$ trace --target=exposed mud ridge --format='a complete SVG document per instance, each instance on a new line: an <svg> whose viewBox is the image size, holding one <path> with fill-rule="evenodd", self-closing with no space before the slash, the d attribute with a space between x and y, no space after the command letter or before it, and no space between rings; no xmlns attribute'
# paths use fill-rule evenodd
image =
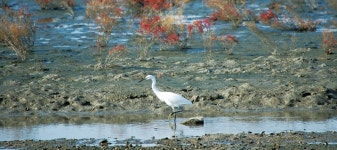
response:
<svg viewBox="0 0 337 150"><path fill-rule="evenodd" d="M38 6L32 2L24 2L32 6L32 13L39 12L38 17L47 17L54 16L53 21L46 23L37 23L38 31L36 44L25 62L18 62L15 55L7 47L1 46L0 75L0 110L2 115L29 114L35 114L59 112L159 112L170 109L157 100L150 89L150 82L136 82L148 74L158 75L158 85L160 89L179 93L194 102L190 109L198 111L209 110L216 111L224 109L286 109L290 108L313 109L337 109L337 82L336 54L332 52L326 55L322 46L322 31L299 33L285 32L263 28L272 40L283 41L284 47L275 42L275 48L271 48L262 41L256 41L257 37L250 34L246 26L239 26L234 32L242 32L238 40L243 40L230 54L224 50L216 48L209 50L199 51L203 46L200 42L192 43L188 50L159 50L155 48L148 50L146 58L140 60L134 39L118 34L112 37L112 40L126 40L126 44L129 48L122 56L112 58L111 63L104 68L97 69L97 57L93 51L95 46L95 35L90 23L84 19L83 13L87 3L80 2L75 10L76 17L71 19L60 14L65 12L40 12ZM204 7L204 4L198 2L193 8L197 6ZM233 28L227 29L223 32L233 32ZM196 13L188 9L186 13ZM14 6L21 4L13 1ZM288 42L291 36L291 43Z"/></svg>
<svg viewBox="0 0 337 150"><path fill-rule="evenodd" d="M147 61L140 61L136 60L127 62L124 60L116 61L116 66L110 70L96 70L90 66L72 66L55 68L44 66L38 66L34 65L28 68L24 63L3 64L1 68L2 80L0 98L0 105L1 114L34 114L60 112L160 112L171 109L157 99L150 88L150 82L137 82L148 74L160 74L164 76L158 79L158 86L162 89L179 93L192 101L194 105L186 109L201 111L205 110L220 111L224 109L240 109L249 110L298 108L305 109L336 109L337 103L337 84L335 84L337 71L335 65L336 59L323 61L300 57L296 58L286 59L275 56L264 57L259 57L251 63L239 62L234 59L222 61L211 61L196 63L181 61L173 62L157 57ZM162 69L149 71L144 70L158 67ZM122 69L127 65L135 69ZM114 69L120 70L114 74ZM76 71L81 72L76 75Z"/></svg>
<svg viewBox="0 0 337 150"><path fill-rule="evenodd" d="M166 138L158 140L141 141L133 139L121 141L116 145L112 146L110 141L106 140L88 139L61 139L42 141L31 140L21 141L8 141L0 142L0 148L17 149L23 148L26 149L99 149L140 149L144 150L149 149L149 150L164 149L285 149L315 149L319 150L332 149L337 149L337 133L333 132L317 133L313 132L309 133L305 132L286 132L265 134L264 132L260 133L252 133L231 134L223 134L205 135L200 137L182 138ZM151 144L156 144L156 146L147 147ZM98 146L93 146L94 143L99 143Z"/></svg>

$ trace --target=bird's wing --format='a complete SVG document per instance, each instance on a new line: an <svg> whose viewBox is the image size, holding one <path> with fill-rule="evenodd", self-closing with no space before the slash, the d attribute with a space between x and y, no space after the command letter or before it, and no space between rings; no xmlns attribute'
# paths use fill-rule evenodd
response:
<svg viewBox="0 0 337 150"><path fill-rule="evenodd" d="M171 106L172 107L179 107L180 105L191 104L193 103L182 96L181 95L170 92L161 92L160 97L160 99L163 99L167 105Z"/></svg>

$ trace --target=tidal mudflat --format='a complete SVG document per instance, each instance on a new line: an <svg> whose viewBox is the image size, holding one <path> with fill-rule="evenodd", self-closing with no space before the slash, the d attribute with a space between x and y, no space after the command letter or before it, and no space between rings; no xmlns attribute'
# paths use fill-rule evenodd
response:
<svg viewBox="0 0 337 150"><path fill-rule="evenodd" d="M166 120L167 115L172 109L159 101L151 91L150 82L137 82L149 74L157 75L157 86L163 90L179 93L193 102L192 106L185 106L185 113L177 114L181 122L185 118L199 116L209 117L213 122L216 117L229 117L227 123L235 122L235 113L274 112L285 112L280 118L286 118L288 111L292 119L307 118L313 122L328 124L327 122L336 120L337 94L337 60L335 50L327 53L322 45L324 32L329 31L335 34L336 28L329 20L336 20L335 9L326 1L309 4L306 0L296 12L302 16L317 22L315 30L302 32L291 30L282 30L257 22L256 27L260 30L255 30L246 25L245 20L234 28L231 22L215 22L211 27L217 31L235 36L239 43L233 47L222 49L216 46L211 50L205 49L202 41L193 41L184 49L163 49L155 46L147 51L146 57L140 59L139 45L127 20L119 20L127 30L112 29L110 45L124 44L127 48L122 56L114 57L111 63L102 68L97 66L96 40L98 33L96 24L85 18L86 3L78 0L73 8L74 16L70 16L63 10L43 10L32 1L14 0L7 3L14 10L26 5L32 15L37 27L34 47L25 61L19 61L15 53L5 46L0 46L0 102L1 128L47 125L60 124L88 124L97 123L125 125L158 121L165 125L167 132L173 131ZM101 146L107 146L111 148L148 149L177 148L187 149L202 148L225 148L242 149L265 148L286 149L297 148L334 149L337 143L336 129L325 131L307 131L303 129L292 131L288 128L277 132L249 131L243 129L241 133L215 132L192 136L155 138L137 143L137 137L121 139L117 144L113 134L108 137L71 139L67 137L44 140L1 140L0 148L24 148L97 149ZM196 0L186 4L185 19L187 23L209 16L212 11L203 3ZM263 2L257 1L253 4L248 2L247 8L258 12L271 8ZM181 126L178 121L177 130L190 127ZM135 20L132 25L137 28L139 21ZM259 115L250 117L258 121ZM204 127L211 123L206 121ZM262 120L265 115L260 115ZM201 10L196 12L194 8ZM312 118L323 118L318 120ZM152 129L160 127L149 127Z"/></svg>

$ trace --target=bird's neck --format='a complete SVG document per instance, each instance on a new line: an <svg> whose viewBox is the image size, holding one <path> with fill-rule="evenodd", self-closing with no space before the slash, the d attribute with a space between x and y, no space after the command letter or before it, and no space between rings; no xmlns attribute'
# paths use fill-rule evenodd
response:
<svg viewBox="0 0 337 150"><path fill-rule="evenodd" d="M157 89L156 84L156 80L152 80L152 89L154 93L158 93L161 92Z"/></svg>

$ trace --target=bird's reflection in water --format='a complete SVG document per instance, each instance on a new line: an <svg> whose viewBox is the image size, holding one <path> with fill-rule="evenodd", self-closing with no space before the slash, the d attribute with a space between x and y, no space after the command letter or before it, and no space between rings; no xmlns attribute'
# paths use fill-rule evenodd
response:
<svg viewBox="0 0 337 150"><path fill-rule="evenodd" d="M173 131L173 135L171 137L175 139L181 137L179 138L184 137L185 137L183 127L180 125L177 126L177 122L175 121L169 121L169 128ZM178 128L181 127L183 128Z"/></svg>
<svg viewBox="0 0 337 150"><path fill-rule="evenodd" d="M169 127L170 127L172 131L176 131L176 122L175 120L172 124L171 120L169 123Z"/></svg>
<svg viewBox="0 0 337 150"><path fill-rule="evenodd" d="M177 128L176 121L171 122L170 120L169 122L169 126L173 132L172 138L177 138L176 132Z"/></svg>

